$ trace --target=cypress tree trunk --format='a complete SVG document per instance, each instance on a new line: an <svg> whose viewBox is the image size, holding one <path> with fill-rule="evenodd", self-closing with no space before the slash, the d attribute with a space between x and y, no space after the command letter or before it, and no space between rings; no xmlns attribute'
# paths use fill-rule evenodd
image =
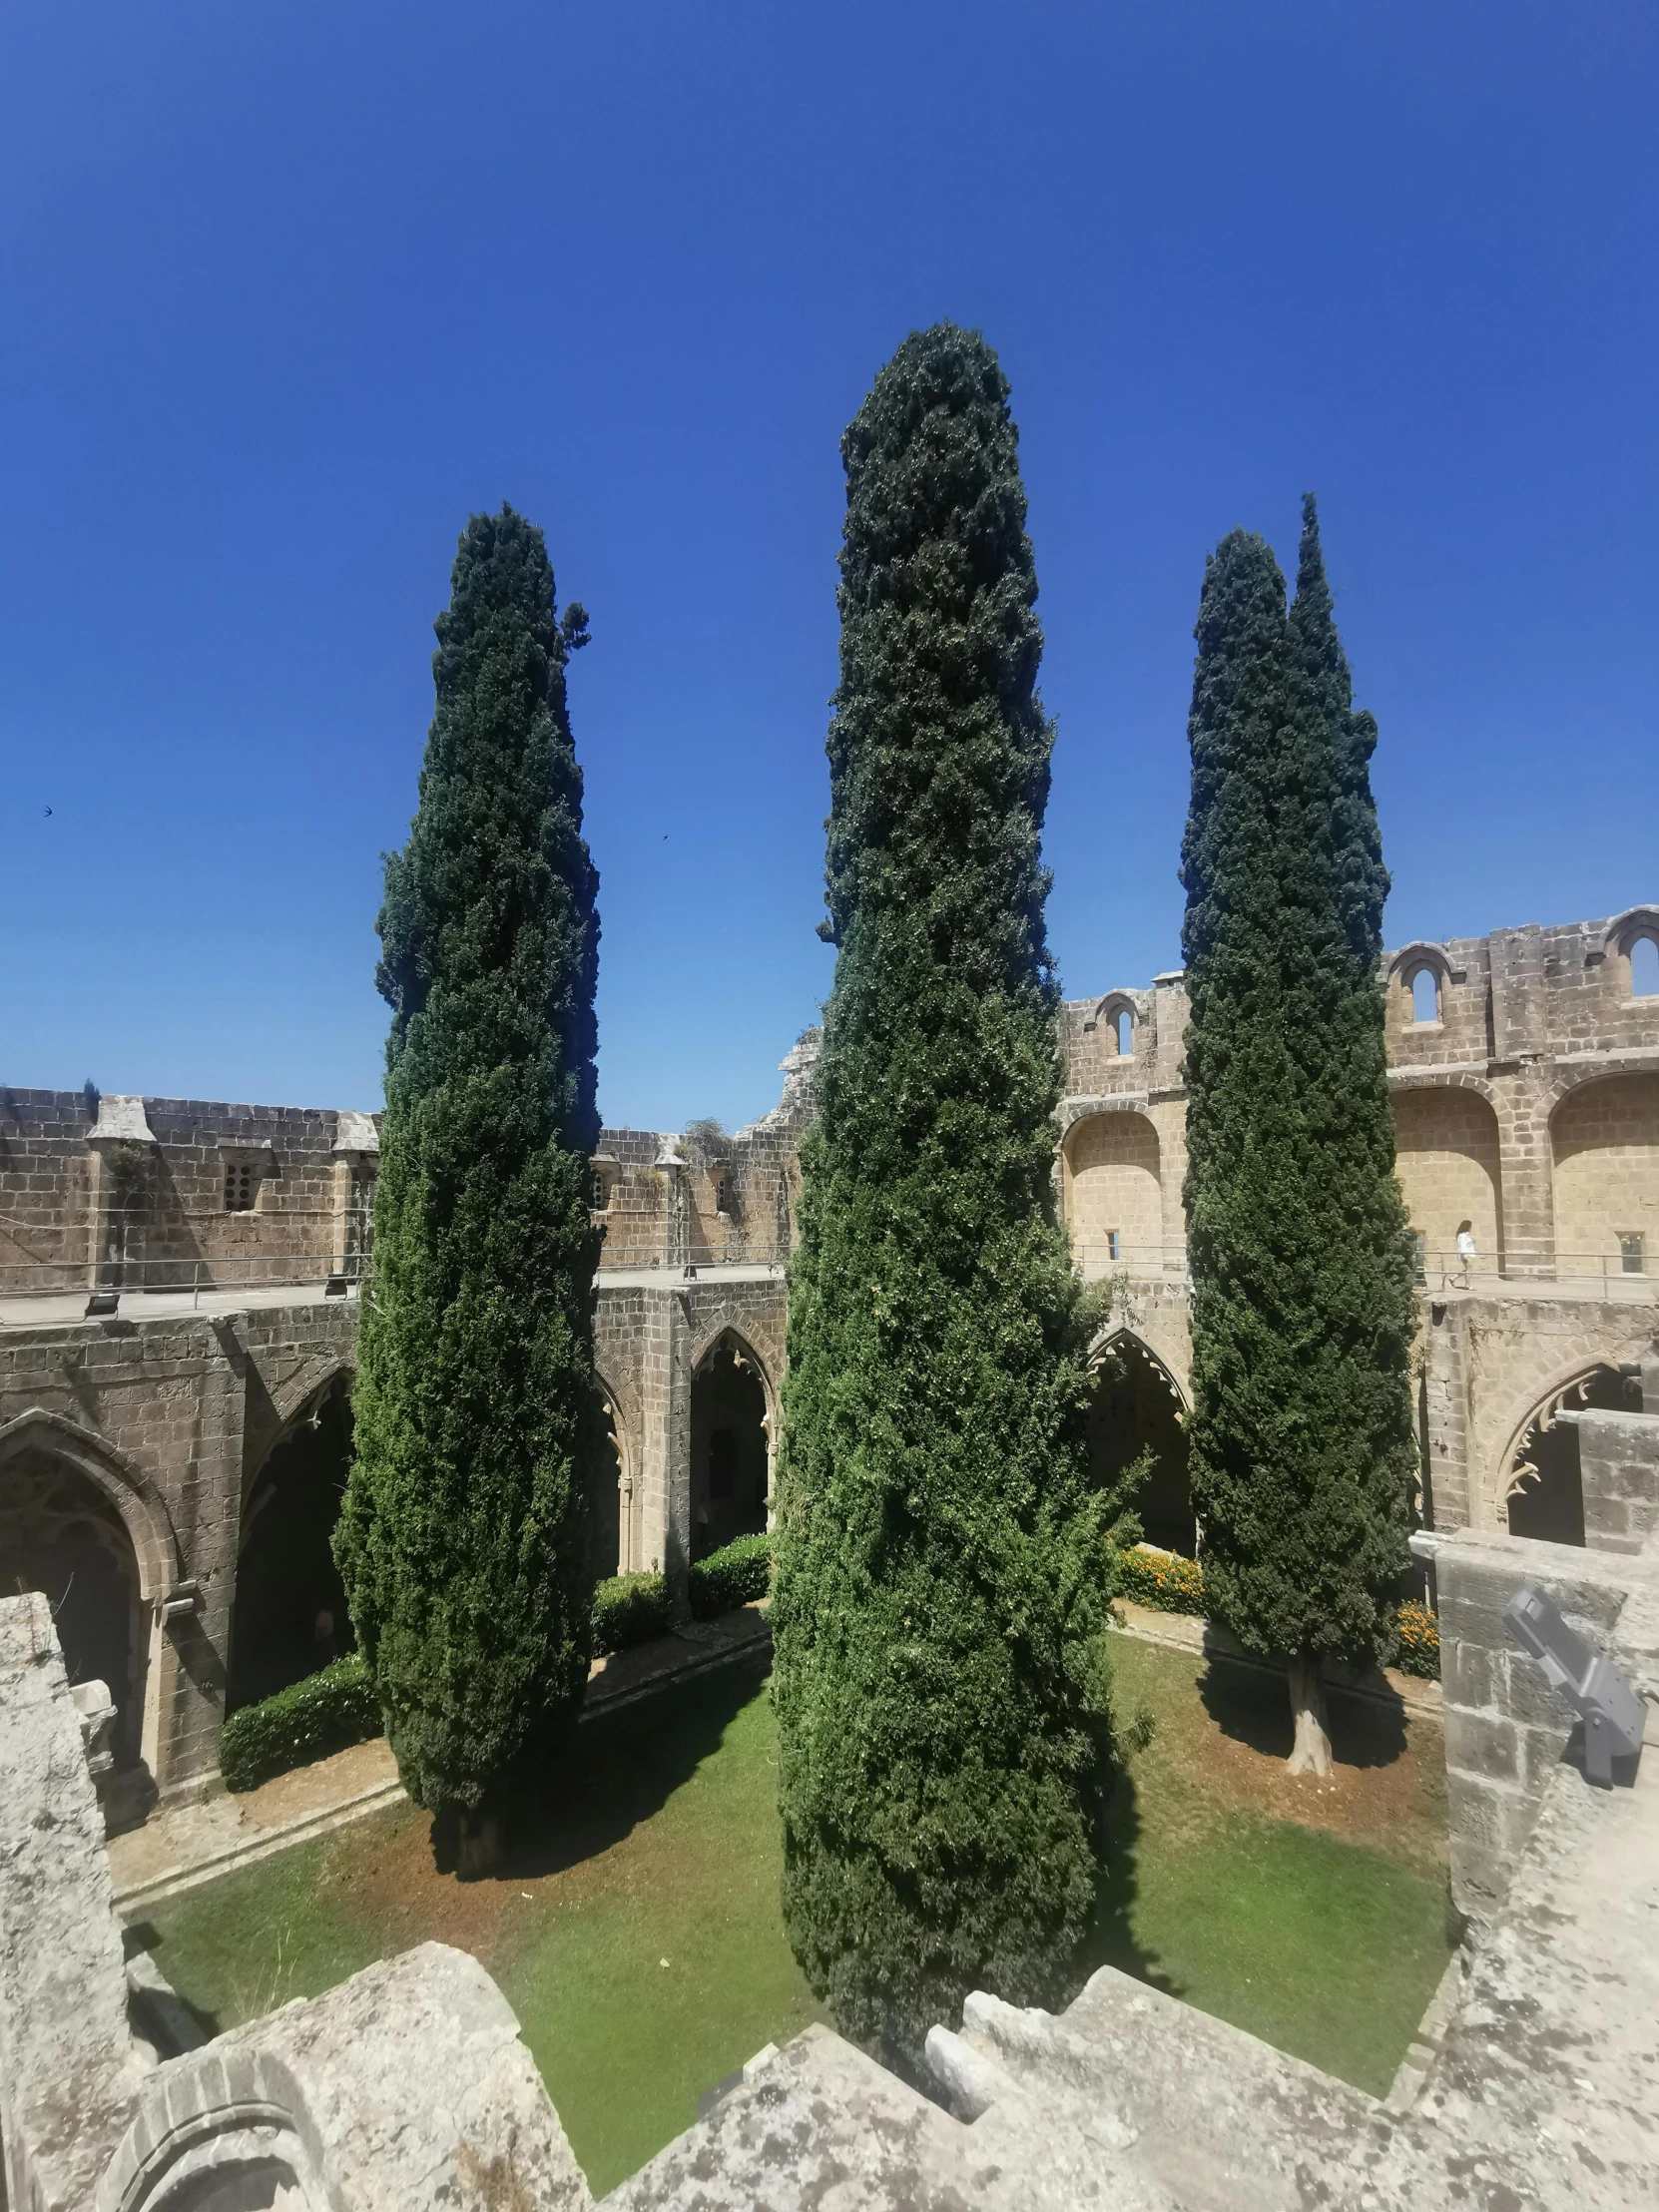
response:
<svg viewBox="0 0 1659 2212"><path fill-rule="evenodd" d="M1095 1892L1094 1794L1107 1750L1104 1503L1086 1494L1084 1336L1066 1242L1054 1216L1050 1171L1060 1074L1039 845L1053 736L1037 698L1036 584L1005 378L979 337L945 324L904 341L842 440L848 503L841 562L841 675L829 742L831 777L826 936L839 948L818 1079L819 1119L804 1148L801 1241L792 1270L774 1607L787 1922L797 1958L845 2031L906 2066L976 1984L1023 2003L1062 1994Z"/></svg>
<svg viewBox="0 0 1659 2212"><path fill-rule="evenodd" d="M596 875L581 833L581 781L566 716L564 662L586 635L579 607L555 624L553 578L541 533L506 506L498 516L474 516L460 542L433 665L437 700L408 846L387 858L378 984L393 1008L375 1212L374 1278L360 1324L354 1459L335 1543L352 1613L409 1795L459 1830L462 1871L489 1851L502 1795L563 1744L576 1720L591 1654L588 1488L601 1443L591 1342L599 1239L588 1205L587 1170L598 1132L595 1077Z"/></svg>
<svg viewBox="0 0 1659 2212"><path fill-rule="evenodd" d="M1189 1427L1194 1497L1204 1525L1206 1589L1217 1613L1250 1648L1287 1655L1296 1734L1291 1771L1327 1772L1331 1757L1320 1670L1331 1655L1364 1660L1381 1654L1404 1553L1413 1459L1408 1364L1413 1322L1409 1249L1394 1166L1377 962L1385 880L1367 769L1376 726L1355 714L1309 506L1297 618L1287 617L1282 576L1265 542L1237 531L1211 557L1201 606L1192 718L1193 798L1183 851L1190 1024L1187 1037L1188 1212L1192 1279L1195 1406Z"/></svg>

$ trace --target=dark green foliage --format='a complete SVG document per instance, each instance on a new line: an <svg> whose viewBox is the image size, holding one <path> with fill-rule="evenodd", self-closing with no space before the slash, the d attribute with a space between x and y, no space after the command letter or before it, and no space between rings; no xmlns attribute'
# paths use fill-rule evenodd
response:
<svg viewBox="0 0 1659 2212"><path fill-rule="evenodd" d="M227 1720L221 1733L221 1769L229 1791L247 1791L277 1774L379 1735L383 1726L380 1705L361 1654L353 1652L258 1704L243 1707Z"/></svg>
<svg viewBox="0 0 1659 2212"><path fill-rule="evenodd" d="M1193 1287L1194 1411L1189 1423L1192 1492L1204 1531L1203 1573L1209 1609L1254 1649L1310 1659L1332 1654L1366 1660L1382 1647L1392 1589L1402 1568L1414 1455L1407 1364L1413 1331L1411 1257L1394 1168L1377 958L1385 883L1367 769L1375 727L1352 712L1348 670L1335 630L1310 501L1296 614L1288 618L1282 574L1262 539L1235 531L1210 559L1202 598L1191 725L1192 803L1183 849L1184 941L1191 1012L1186 1048L1189 1248Z"/></svg>
<svg viewBox="0 0 1659 2212"><path fill-rule="evenodd" d="M592 1355L594 1275L601 1240L589 1213L587 1170L598 1132L595 1092L596 876L581 834L581 782L566 716L564 662L586 630L578 607L555 624L552 573L540 532L508 508L470 521L453 564L451 607L437 620L436 703L408 846L387 858L379 986L393 1007L376 1201L373 1288L361 1320L353 1465L335 1544L353 1615L406 1787L422 1806L470 1811L563 1743L577 1716L592 1646L587 1493L603 1444Z"/></svg>
<svg viewBox="0 0 1659 2212"><path fill-rule="evenodd" d="M660 1573L636 1572L600 1580L593 1597L593 1650L599 1656L617 1653L667 1633L672 1623L673 1612L665 1579Z"/></svg>
<svg viewBox="0 0 1659 2212"><path fill-rule="evenodd" d="M689 1580L690 1607L694 1616L700 1619L712 1618L768 1595L771 1575L772 1540L768 1534L760 1533L740 1537L691 1566Z"/></svg>
<svg viewBox="0 0 1659 2212"><path fill-rule="evenodd" d="M1062 1995L1096 1891L1094 1796L1109 1750L1106 1503L1086 1491L1084 1327L1050 1184L1059 1065L1039 847L1053 734L1037 699L1036 583L1005 378L981 338L946 324L907 338L842 439L848 501L840 565L841 671L829 740L831 784L826 935L838 946L791 1279L789 1357L773 1600L787 1919L797 1956L844 2030L912 2064L925 2030L978 1985L1025 2003Z"/></svg>

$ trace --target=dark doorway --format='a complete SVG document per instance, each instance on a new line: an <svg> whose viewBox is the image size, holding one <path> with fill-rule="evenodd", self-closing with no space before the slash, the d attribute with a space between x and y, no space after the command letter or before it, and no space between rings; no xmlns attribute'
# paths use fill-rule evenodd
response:
<svg viewBox="0 0 1659 2212"><path fill-rule="evenodd" d="M1603 1367L1552 1398L1523 1435L1510 1479L1519 1483L1506 1500L1510 1535L1579 1546L1586 1542L1578 1431L1575 1425L1554 1420L1554 1414L1562 1409L1626 1410L1628 1402L1622 1378L1610 1367Z"/></svg>
<svg viewBox="0 0 1659 2212"><path fill-rule="evenodd" d="M351 1458L350 1387L342 1376L275 1445L256 1481L244 1513L233 1624L229 1709L256 1702L315 1671L354 1646L343 1587L330 1548Z"/></svg>
<svg viewBox="0 0 1659 2212"><path fill-rule="evenodd" d="M718 1342L694 1375L691 1404L692 1512L692 1556L696 1561L744 1534L763 1532L766 1528L768 1466L765 1389L752 1357L729 1335Z"/></svg>
<svg viewBox="0 0 1659 2212"><path fill-rule="evenodd" d="M1144 1451L1152 1454L1151 1473L1135 1497L1126 1500L1139 1513L1146 1541L1190 1557L1195 1553L1196 1529L1188 1481L1188 1445L1175 1386L1160 1362L1134 1337L1121 1334L1106 1347L1098 1362L1088 1427L1091 1481L1100 1489L1115 1486Z"/></svg>
<svg viewBox="0 0 1659 2212"><path fill-rule="evenodd" d="M0 1472L0 1595L39 1590L48 1598L71 1685L103 1680L118 1710L112 1750L120 1764L140 1757L147 1649L136 1556L125 1525L113 1501L90 1476L49 1450L26 1450L7 1460Z"/></svg>

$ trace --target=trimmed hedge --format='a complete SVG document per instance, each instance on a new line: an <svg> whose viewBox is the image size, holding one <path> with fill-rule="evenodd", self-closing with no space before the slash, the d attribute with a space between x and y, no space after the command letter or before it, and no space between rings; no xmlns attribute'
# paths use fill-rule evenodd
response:
<svg viewBox="0 0 1659 2212"><path fill-rule="evenodd" d="M229 1791L249 1791L275 1775L381 1734L385 1723L361 1654L354 1652L267 1699L231 1714L221 1732L221 1768Z"/></svg>
<svg viewBox="0 0 1659 2212"><path fill-rule="evenodd" d="M690 1608L697 1619L708 1619L769 1595L771 1568L771 1538L766 1532L740 1537L690 1568Z"/></svg>
<svg viewBox="0 0 1659 2212"><path fill-rule="evenodd" d="M228 1719L221 1736L221 1767L229 1790L246 1791L279 1773L381 1734L384 1722L360 1653L352 1653L263 1702L243 1708ZM611 1577L597 1584L593 1608L593 1647L597 1657L619 1652L668 1632L672 1614L663 1575L646 1572ZM772 1541L761 1534L742 1537L692 1567L690 1577L691 1607L696 1618L710 1618L768 1594Z"/></svg>
<svg viewBox="0 0 1659 2212"><path fill-rule="evenodd" d="M593 1649L596 1657L623 1651L667 1632L672 1615L664 1576L654 1572L637 1572L601 1579L595 1590L593 1606Z"/></svg>
<svg viewBox="0 0 1659 2212"><path fill-rule="evenodd" d="M1117 1594L1149 1608L1176 1613L1202 1615L1206 1611L1203 1574L1197 1562L1177 1554L1139 1547L1121 1553L1121 1578Z"/></svg>
<svg viewBox="0 0 1659 2212"><path fill-rule="evenodd" d="M1436 1616L1418 1601L1413 1600L1400 1604L1395 1617L1395 1648L1392 1663L1400 1672L1427 1679L1438 1679L1440 1674L1440 1646Z"/></svg>

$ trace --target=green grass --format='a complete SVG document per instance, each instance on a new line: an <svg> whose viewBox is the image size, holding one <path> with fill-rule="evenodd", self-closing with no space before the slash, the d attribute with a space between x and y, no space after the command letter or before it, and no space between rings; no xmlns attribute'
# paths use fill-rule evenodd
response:
<svg viewBox="0 0 1659 2212"><path fill-rule="evenodd" d="M567 1766L566 1797L532 1850L511 1858L501 1879L462 1885L432 1872L426 1816L398 1807L151 1910L158 1963L214 2032L334 1984L363 1965L430 1937L454 1942L483 1959L507 1995L595 2194L607 2191L693 2122L698 2096L771 2040L783 2042L822 2015L789 1950L780 1913L775 1726L758 1670L742 1663L584 1728Z"/></svg>
<svg viewBox="0 0 1659 2212"><path fill-rule="evenodd" d="M1392 1723L1356 1705L1333 1712L1337 1752L1357 1759L1328 1789L1283 1775L1291 1727L1283 1682L1229 1668L1217 1682L1196 1658L1124 1640L1113 1643L1116 1692L1123 1710L1145 1705L1158 1725L1150 1747L1132 1760L1113 1807L1115 1850L1106 1876L1092 1962L1112 1964L1377 2095L1383 2095L1446 1965L1457 1936L1443 1868L1443 1756L1438 1729L1424 1724L1420 1757ZM1360 1843L1309 1821L1357 1824L1369 1839ZM1272 1817L1275 1804L1299 1810L1300 1820Z"/></svg>
<svg viewBox="0 0 1659 2212"><path fill-rule="evenodd" d="M822 2015L793 1960L780 1920L775 1721L757 1669L741 1664L584 1727L539 1834L494 1881L461 1884L433 1872L426 1817L401 1807L229 1877L151 1913L159 1963L213 2031L331 1985L363 1965L432 1936L480 1956L507 1994L596 2195L606 2192L693 2121L697 2097L769 2040L783 2042ZM1197 1660L1122 1640L1114 1645L1122 1701L1152 1710L1157 1734L1133 1763L1114 1805L1116 1840L1092 1962L1112 1962L1372 2090L1384 2089L1448 1956L1436 1738L1428 1736L1420 1768L1409 1746L1360 1746L1372 1763L1347 1797L1301 1798L1251 1732L1270 1735L1284 1691L1204 1689ZM1280 1798L1317 1820L1368 1824L1364 1843L1272 1815Z"/></svg>

